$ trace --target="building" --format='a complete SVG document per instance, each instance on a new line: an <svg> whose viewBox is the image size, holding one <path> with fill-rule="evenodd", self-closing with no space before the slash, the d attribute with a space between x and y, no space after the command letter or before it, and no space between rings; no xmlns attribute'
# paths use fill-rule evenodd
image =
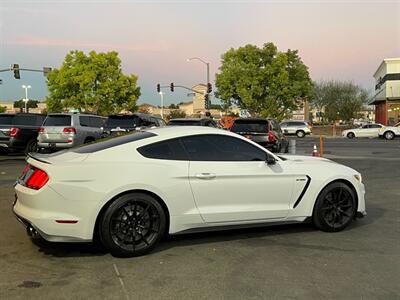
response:
<svg viewBox="0 0 400 300"><path fill-rule="evenodd" d="M292 112L292 116L291 118L292 120L305 121L310 121L310 106L308 101L306 100L303 101L302 100L299 109Z"/></svg>
<svg viewBox="0 0 400 300"><path fill-rule="evenodd" d="M387 125L393 125L400 121L400 58L387 58L389 59L384 59L374 74L376 84L375 87L375 94L369 103L371 105L375 105L375 122Z"/></svg>

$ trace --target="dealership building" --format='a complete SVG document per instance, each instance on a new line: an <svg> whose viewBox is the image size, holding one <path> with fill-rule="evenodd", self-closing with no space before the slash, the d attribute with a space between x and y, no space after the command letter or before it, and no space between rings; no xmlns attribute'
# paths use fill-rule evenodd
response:
<svg viewBox="0 0 400 300"><path fill-rule="evenodd" d="M375 82L375 94L369 103L371 105L375 105L375 122L387 125L392 125L400 122L400 58L387 58L389 59L384 59L374 74Z"/></svg>

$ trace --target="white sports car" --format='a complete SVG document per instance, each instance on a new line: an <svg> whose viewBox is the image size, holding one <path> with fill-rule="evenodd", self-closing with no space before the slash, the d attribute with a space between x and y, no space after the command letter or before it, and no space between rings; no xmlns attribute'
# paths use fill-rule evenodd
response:
<svg viewBox="0 0 400 300"><path fill-rule="evenodd" d="M215 229L256 226L270 224L312 221L317 228L326 231L341 231L354 219L365 215L364 187L360 173L350 168L323 158L282 155L277 156L248 139L227 131L206 127L166 127L138 132L52 154L29 156L27 165L15 186L16 196L13 209L18 219L25 225L32 236L39 236L48 241L59 242L82 242L98 239L114 256L134 256L146 253L152 249L165 233L174 234Z"/></svg>

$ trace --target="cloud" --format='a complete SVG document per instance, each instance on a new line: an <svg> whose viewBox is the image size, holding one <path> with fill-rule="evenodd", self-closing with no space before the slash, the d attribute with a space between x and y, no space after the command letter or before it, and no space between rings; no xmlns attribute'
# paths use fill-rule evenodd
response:
<svg viewBox="0 0 400 300"><path fill-rule="evenodd" d="M71 39L64 39L42 38L25 36L17 38L3 41L3 45L18 46L43 47L60 47L77 48L90 49L113 50L120 50L138 52L145 52L149 51L154 52L164 52L169 50L170 48L167 42L163 41L153 41L149 43L122 44L116 43L110 43L91 41L86 41Z"/></svg>

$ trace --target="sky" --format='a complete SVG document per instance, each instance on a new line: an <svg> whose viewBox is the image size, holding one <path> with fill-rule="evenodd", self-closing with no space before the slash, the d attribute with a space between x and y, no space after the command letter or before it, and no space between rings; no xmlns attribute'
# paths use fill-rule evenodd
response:
<svg viewBox="0 0 400 300"><path fill-rule="evenodd" d="M25 68L60 67L67 52L76 48L87 52L91 50L102 51L116 50L120 56L124 73L133 73L139 76L138 83L143 91L138 103L159 104L160 98L156 91L156 83L191 86L206 81L206 66L197 61L186 62L188 57L199 57L210 63L212 83L220 65L221 55L228 50L249 44L260 46L267 42L272 42L282 51L297 49L304 62L308 66L312 80L350 80L372 91L374 86L373 74L384 58L400 57L400 1L352 1L338 0L300 1L190 0L172 1L96 0L0 0L0 69L4 69L15 63ZM23 84L32 86L28 93L30 99L44 99L47 94L45 78L42 73L21 72L21 80L14 79L12 72L0 72L3 83L0 87L0 100L13 101L24 97ZM172 93L165 89L164 101L165 105L191 100L186 91L178 90Z"/></svg>

